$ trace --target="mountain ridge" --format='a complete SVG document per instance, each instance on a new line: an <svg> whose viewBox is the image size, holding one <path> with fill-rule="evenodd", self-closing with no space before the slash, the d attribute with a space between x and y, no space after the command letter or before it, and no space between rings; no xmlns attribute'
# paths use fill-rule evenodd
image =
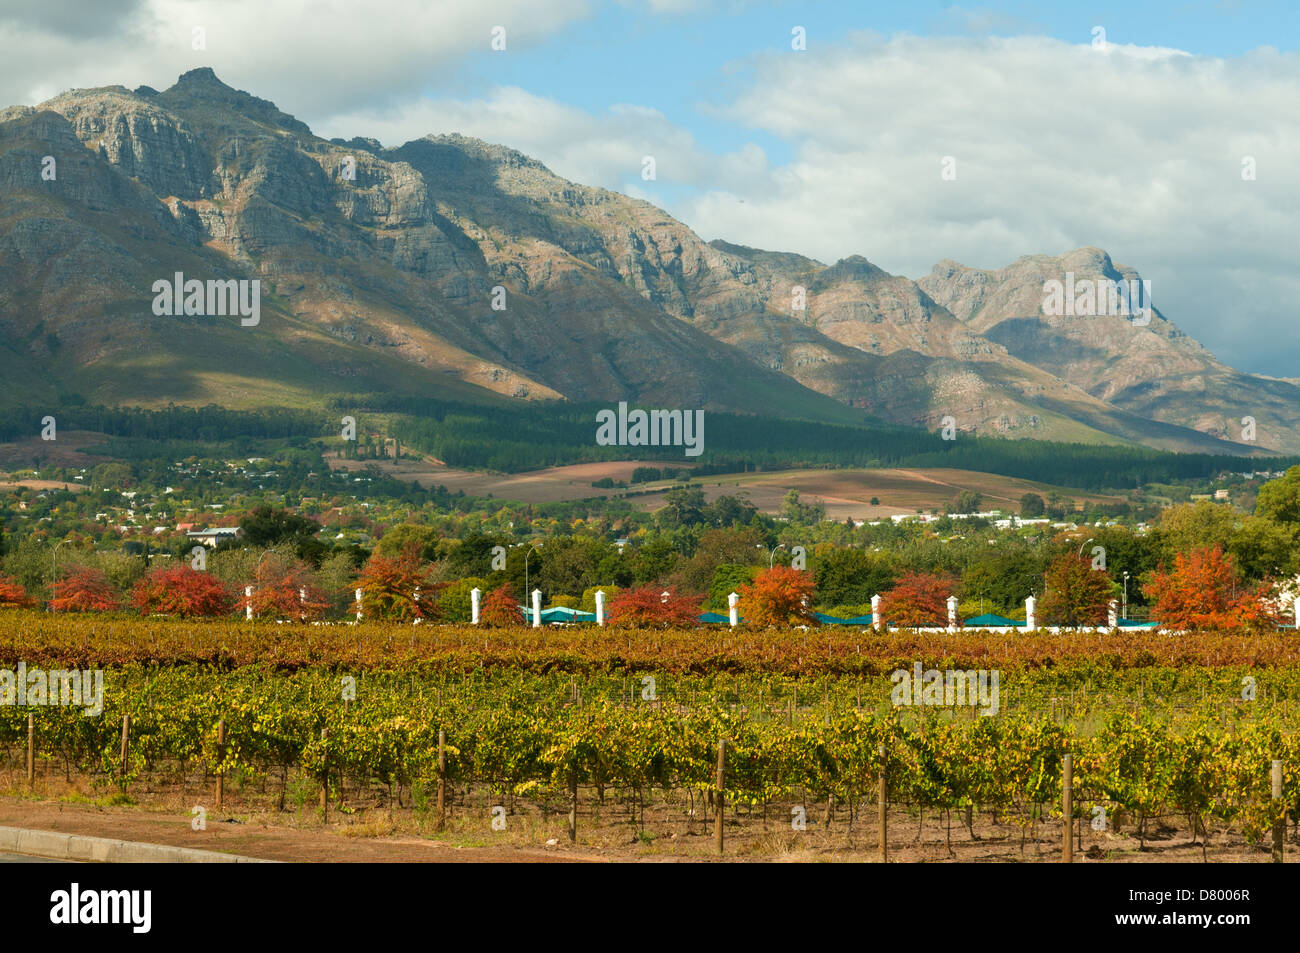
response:
<svg viewBox="0 0 1300 953"><path fill-rule="evenodd" d="M39 106L0 109L0 326L5 332L0 368L53 395L73 389L94 400L310 404L324 393L382 388L467 399L628 400L849 422L871 419L936 429L950 416L960 431L1234 453L1299 450L1300 389L1291 381L1245 374L1225 366L1154 309L1149 330L1114 316L1069 322L1042 315L1042 276L1078 265L1081 277L1141 278L1097 248L1023 257L1005 268L981 271L944 258L918 281L889 274L858 254L827 265L805 256L703 239L649 202L566 180L519 151L456 134L430 135L390 148L366 138L325 140L271 102L225 85L207 68L184 73L167 91L116 86L67 91ZM262 329L161 321L147 311L151 281L174 273L261 280L264 298ZM1240 444L1228 424L1254 407L1259 440ZM60 175L47 183L38 175L43 155L56 155Z"/></svg>

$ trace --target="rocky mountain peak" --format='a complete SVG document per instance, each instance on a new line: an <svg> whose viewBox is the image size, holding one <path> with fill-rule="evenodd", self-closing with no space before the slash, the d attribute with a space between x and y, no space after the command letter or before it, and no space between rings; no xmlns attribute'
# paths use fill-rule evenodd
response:
<svg viewBox="0 0 1300 953"><path fill-rule="evenodd" d="M311 136L311 130L306 124L283 112L272 102L231 87L220 80L211 68L204 67L191 70L181 75L173 86L157 96L157 101L167 108L185 115L188 120L199 122L205 118L202 114L207 111L222 111L235 114L260 124L267 125L303 136ZM211 117L219 123L227 118L219 114Z"/></svg>

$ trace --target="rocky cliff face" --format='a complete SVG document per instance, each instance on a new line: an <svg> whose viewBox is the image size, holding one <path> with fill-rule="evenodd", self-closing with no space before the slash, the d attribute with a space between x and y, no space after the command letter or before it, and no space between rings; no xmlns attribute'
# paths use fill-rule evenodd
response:
<svg viewBox="0 0 1300 953"><path fill-rule="evenodd" d="M8 340L0 365L48 392L78 392L97 400L256 403L315 400L323 393L387 388L472 399L569 397L788 414L832 420L875 419L934 427L950 415L962 430L1062 439L1136 441L1183 449L1228 449L1215 438L1236 436L1225 424L1245 394L1259 404L1260 444L1299 450L1286 428L1300 413L1296 384L1250 377L1225 367L1159 315L1141 332L1123 319L1061 320L1041 315L1042 281L1062 270L1119 277L1133 275L1093 248L1054 258L1026 258L999 272L979 272L945 261L919 282L888 274L856 255L829 266L805 257L701 240L689 228L647 203L564 180L517 151L454 135L430 136L390 150L366 139L324 141L272 104L223 85L210 70L195 70L167 90L111 88L71 91L35 108L0 112L0 320ZM178 271L199 278L258 278L264 287L261 325L153 316L151 284ZM56 180L39 176L46 154L59 161Z"/></svg>

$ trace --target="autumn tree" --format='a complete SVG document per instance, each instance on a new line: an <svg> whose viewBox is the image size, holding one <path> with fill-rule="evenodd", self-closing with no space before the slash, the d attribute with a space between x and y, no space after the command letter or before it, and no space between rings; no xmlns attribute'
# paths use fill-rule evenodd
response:
<svg viewBox="0 0 1300 953"><path fill-rule="evenodd" d="M480 607L480 622L492 626L512 626L524 624L524 614L509 585L505 584L485 596Z"/></svg>
<svg viewBox="0 0 1300 953"><path fill-rule="evenodd" d="M1153 574L1143 590L1153 602L1153 614L1164 628L1191 630L1231 630L1264 628L1271 623L1265 604L1269 587L1267 583L1254 586L1243 585L1234 559L1225 553L1220 545L1176 554L1174 568L1167 572L1162 564Z"/></svg>
<svg viewBox="0 0 1300 953"><path fill-rule="evenodd" d="M232 594L221 580L209 573L182 564L153 570L139 581L132 591L131 604L144 615L155 614L173 615L182 617L221 616L231 612L234 605Z"/></svg>
<svg viewBox="0 0 1300 953"><path fill-rule="evenodd" d="M903 627L911 627L948 625L947 598L954 592L957 582L951 576L909 572L901 576L894 587L881 595L881 616L888 623Z"/></svg>
<svg viewBox="0 0 1300 953"><path fill-rule="evenodd" d="M254 617L267 616L273 618L304 619L319 619L330 606L330 598L316 583L308 567L301 561L280 559L274 556L260 561L255 571L251 597L245 594L240 601L240 608L251 606Z"/></svg>
<svg viewBox="0 0 1300 953"><path fill-rule="evenodd" d="M1109 603L1114 596L1114 585L1104 571L1092 569L1092 561L1072 551L1063 553L1050 564L1045 574L1045 590L1039 608L1043 621L1050 625L1067 626L1104 625L1108 620Z"/></svg>
<svg viewBox="0 0 1300 953"><path fill-rule="evenodd" d="M104 572L96 568L84 567L72 571L70 575L53 583L50 606L53 611L112 611L121 608L120 595L108 580Z"/></svg>
<svg viewBox="0 0 1300 953"><path fill-rule="evenodd" d="M777 566L759 572L752 583L741 586L737 591L740 598L738 609L748 624L760 627L781 626L796 624L819 624L810 606L815 586L812 574L788 567Z"/></svg>
<svg viewBox="0 0 1300 953"><path fill-rule="evenodd" d="M644 586L618 591L608 603L608 615L611 625L638 627L694 626L698 624L701 600L697 597L678 595L672 588L662 589L656 586Z"/></svg>
<svg viewBox="0 0 1300 953"><path fill-rule="evenodd" d="M362 610L366 617L408 621L437 615L437 606L430 577L431 566L423 562L416 546L408 546L396 557L384 556L377 552L371 556L363 568L357 586L362 589ZM418 603L416 596L418 590L422 590Z"/></svg>
<svg viewBox="0 0 1300 953"><path fill-rule="evenodd" d="M15 607L19 608L32 607L36 601L30 596L24 586L9 576L0 576L0 607L10 608Z"/></svg>

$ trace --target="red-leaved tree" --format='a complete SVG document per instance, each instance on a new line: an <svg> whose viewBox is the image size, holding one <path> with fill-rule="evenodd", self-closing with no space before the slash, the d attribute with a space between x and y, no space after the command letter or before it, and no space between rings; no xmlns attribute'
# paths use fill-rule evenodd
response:
<svg viewBox="0 0 1300 953"><path fill-rule="evenodd" d="M740 598L738 607L747 624L762 627L802 624L819 624L810 607L815 584L811 573L777 565L769 570L759 572L752 583L741 585L737 591Z"/></svg>
<svg viewBox="0 0 1300 953"><path fill-rule="evenodd" d="M894 587L881 595L881 615L886 623L902 627L946 626L948 621L947 600L956 587L956 580L948 576L914 572L908 572L898 579Z"/></svg>
<svg viewBox="0 0 1300 953"><path fill-rule="evenodd" d="M72 571L70 575L53 583L50 606L53 611L112 611L121 608L121 596L108 580L103 571L88 567L84 567Z"/></svg>
<svg viewBox="0 0 1300 953"><path fill-rule="evenodd" d="M508 583L485 595L480 608L480 622L492 626L512 626L524 624L524 614Z"/></svg>
<svg viewBox="0 0 1300 953"><path fill-rule="evenodd" d="M676 594L671 588L665 590L653 585L620 590L610 601L608 607L608 616L610 625L647 628L697 625L702 598Z"/></svg>
<svg viewBox="0 0 1300 953"><path fill-rule="evenodd" d="M21 608L32 607L36 601L27 593L25 587L11 577L5 576L0 576L0 607L14 607Z"/></svg>
<svg viewBox="0 0 1300 953"><path fill-rule="evenodd" d="M1174 570L1167 572L1162 564L1151 576L1143 591L1154 602L1152 613L1163 628L1190 630L1232 630L1265 628L1272 623L1265 602L1269 588L1268 583L1252 586L1244 585L1231 555L1225 555L1220 545L1176 554Z"/></svg>
<svg viewBox="0 0 1300 953"><path fill-rule="evenodd" d="M1114 595L1114 588L1106 572L1092 569L1092 562L1073 551L1064 553L1052 562L1045 573L1045 590L1040 606L1041 617L1046 624L1062 626L1092 626L1105 624L1108 620L1109 604Z"/></svg>
<svg viewBox="0 0 1300 953"><path fill-rule="evenodd" d="M432 566L421 561L416 545L409 545L395 559L374 553L362 569L357 586L362 589L362 611L366 617L409 621L434 616L437 612L437 604L429 578ZM417 603L416 590L422 590Z"/></svg>
<svg viewBox="0 0 1300 953"><path fill-rule="evenodd" d="M256 570L251 597L243 595L239 604L242 610L251 605L254 616L291 619L319 619L330 606L330 600L315 583L306 565L299 561L285 562L274 558L260 562Z"/></svg>
<svg viewBox="0 0 1300 953"><path fill-rule="evenodd" d="M182 564L153 570L137 582L132 592L131 603L142 615L161 614L184 617L219 616L229 614L234 607L234 598L223 582L206 572Z"/></svg>

